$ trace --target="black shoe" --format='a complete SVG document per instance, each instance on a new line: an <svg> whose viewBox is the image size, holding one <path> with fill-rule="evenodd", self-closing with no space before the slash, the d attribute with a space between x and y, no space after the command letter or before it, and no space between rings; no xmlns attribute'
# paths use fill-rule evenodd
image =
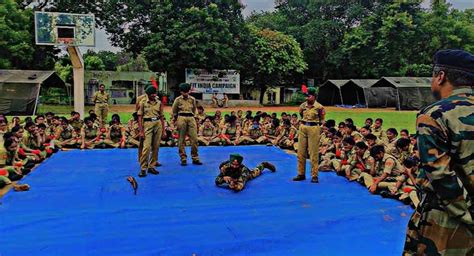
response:
<svg viewBox="0 0 474 256"><path fill-rule="evenodd" d="M197 165L203 165L203 163L199 160L194 160L193 159L192 164Z"/></svg>
<svg viewBox="0 0 474 256"><path fill-rule="evenodd" d="M149 168L148 171L148 173L155 175L158 175L160 173L158 171L153 168Z"/></svg>
<svg viewBox="0 0 474 256"><path fill-rule="evenodd" d="M186 166L187 165L187 161L183 160L185 161L181 161L181 166Z"/></svg>
<svg viewBox="0 0 474 256"><path fill-rule="evenodd" d="M147 172L145 170L141 170L139 174L138 173L138 177L141 177L142 178L147 176Z"/></svg>
<svg viewBox="0 0 474 256"><path fill-rule="evenodd" d="M381 191L379 194L384 198L398 199L398 196L396 195L391 194L389 191Z"/></svg>
<svg viewBox="0 0 474 256"><path fill-rule="evenodd" d="M306 179L305 176L299 175L298 175L292 179L294 180L292 181L302 181Z"/></svg>
<svg viewBox="0 0 474 256"><path fill-rule="evenodd" d="M263 162L261 163L264 168L268 169L272 172L276 172L276 167L272 164L268 162Z"/></svg>
<svg viewBox="0 0 474 256"><path fill-rule="evenodd" d="M163 165L161 163L157 162L156 163L156 167L161 167Z"/></svg>
<svg viewBox="0 0 474 256"><path fill-rule="evenodd" d="M314 177L311 179L311 183L319 183L319 181L318 177Z"/></svg>

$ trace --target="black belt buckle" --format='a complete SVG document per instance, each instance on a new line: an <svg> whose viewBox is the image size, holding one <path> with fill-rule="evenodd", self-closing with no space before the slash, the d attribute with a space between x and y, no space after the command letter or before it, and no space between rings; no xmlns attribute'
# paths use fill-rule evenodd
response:
<svg viewBox="0 0 474 256"><path fill-rule="evenodd" d="M303 124L306 126L318 126L319 124L319 122L304 122L303 120Z"/></svg>
<svg viewBox="0 0 474 256"><path fill-rule="evenodd" d="M160 118L158 117L153 117L151 118L144 118L144 121L149 122L151 121L152 122L160 120Z"/></svg>

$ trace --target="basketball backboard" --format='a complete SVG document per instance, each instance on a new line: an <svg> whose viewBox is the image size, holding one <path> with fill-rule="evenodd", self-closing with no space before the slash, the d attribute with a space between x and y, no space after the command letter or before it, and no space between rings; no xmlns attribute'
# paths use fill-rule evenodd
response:
<svg viewBox="0 0 474 256"><path fill-rule="evenodd" d="M44 12L35 12L35 37L37 45L58 45L81 46L95 47L95 18L93 14L80 14L66 13Z"/></svg>

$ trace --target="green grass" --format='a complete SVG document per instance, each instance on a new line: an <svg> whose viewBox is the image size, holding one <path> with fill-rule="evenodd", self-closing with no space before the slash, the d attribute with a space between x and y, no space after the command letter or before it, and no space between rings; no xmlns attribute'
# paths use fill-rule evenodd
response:
<svg viewBox="0 0 474 256"><path fill-rule="evenodd" d="M336 120L336 124L343 121L347 118L352 118L356 126L359 127L363 125L366 118L382 118L384 121L383 127L386 129L391 128L395 128L399 131L402 129L408 129L410 133L415 133L416 119L416 111L382 111L361 109L361 111L340 109L328 111L327 114L326 119L332 119ZM70 106L49 106L47 105L38 107L38 113L45 113L49 111L68 117L73 108ZM133 113L118 113L120 116L123 123L130 119ZM170 113L166 111L165 117L168 121L170 118ZM85 113L90 109L93 109L93 106L86 106ZM231 113L229 111L222 111L223 115ZM214 112L205 112L213 116ZM109 112L109 119L113 113L115 112ZM280 115L281 111L276 113ZM292 114L293 112L286 112Z"/></svg>

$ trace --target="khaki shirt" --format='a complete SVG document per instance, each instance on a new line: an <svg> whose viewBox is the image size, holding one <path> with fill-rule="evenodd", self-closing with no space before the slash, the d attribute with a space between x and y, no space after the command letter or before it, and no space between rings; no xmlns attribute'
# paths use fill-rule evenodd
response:
<svg viewBox="0 0 474 256"><path fill-rule="evenodd" d="M149 99L143 99L139 104L138 112L136 113L140 116L143 116L143 118L158 118L162 116L161 102L157 101L158 100L153 101L147 100Z"/></svg>
<svg viewBox="0 0 474 256"><path fill-rule="evenodd" d="M382 170L382 172L387 174L391 176L398 176L404 173L404 168L397 159L393 156L389 154L385 153L383 158L379 163L379 171ZM390 159L393 161L388 161L386 160Z"/></svg>
<svg viewBox="0 0 474 256"><path fill-rule="evenodd" d="M8 160L8 155L6 150L3 145L4 144L0 145L0 167L2 167L6 166L7 158Z"/></svg>
<svg viewBox="0 0 474 256"><path fill-rule="evenodd" d="M180 96L175 99L172 107L172 111L173 115L177 115L183 113L191 114L195 114L196 112L196 101L194 97L190 96L186 99L185 100L183 96Z"/></svg>
<svg viewBox="0 0 474 256"><path fill-rule="evenodd" d="M143 94L139 96L138 96L136 100L136 111L138 111L141 101L142 101L146 99L147 99L147 94Z"/></svg>
<svg viewBox="0 0 474 256"><path fill-rule="evenodd" d="M109 94L105 92L103 93L102 93L99 91L95 93L92 99L92 102L96 104L107 104L109 100Z"/></svg>
<svg viewBox="0 0 474 256"><path fill-rule="evenodd" d="M300 105L300 110L303 114L302 121L307 122L322 122L322 113L324 113L324 108L320 103L316 102L312 106L308 106L308 102L305 102Z"/></svg>

